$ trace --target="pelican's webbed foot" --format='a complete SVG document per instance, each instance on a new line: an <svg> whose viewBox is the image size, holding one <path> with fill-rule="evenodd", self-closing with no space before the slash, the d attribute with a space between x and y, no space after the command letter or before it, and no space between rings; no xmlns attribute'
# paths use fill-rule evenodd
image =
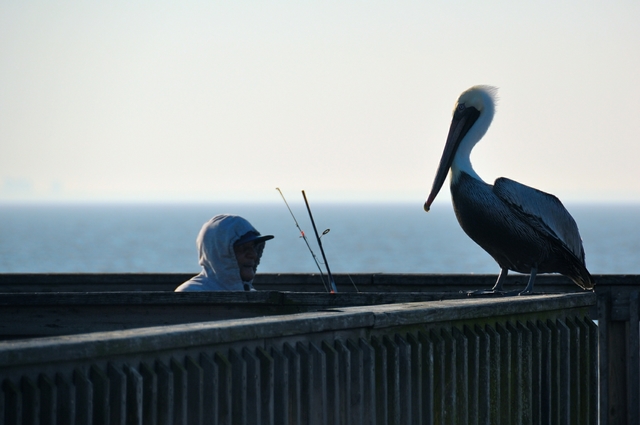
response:
<svg viewBox="0 0 640 425"><path fill-rule="evenodd" d="M508 273L508 269L502 267L496 282L491 290L479 290L471 291L467 292L468 295L483 296L490 296L488 295L497 296L506 296L517 295L511 291L504 292L503 287L504 281Z"/></svg>
<svg viewBox="0 0 640 425"><path fill-rule="evenodd" d="M484 289L486 290L481 290L467 291L466 294L470 296L502 296L504 293L504 291L500 291L488 290Z"/></svg>

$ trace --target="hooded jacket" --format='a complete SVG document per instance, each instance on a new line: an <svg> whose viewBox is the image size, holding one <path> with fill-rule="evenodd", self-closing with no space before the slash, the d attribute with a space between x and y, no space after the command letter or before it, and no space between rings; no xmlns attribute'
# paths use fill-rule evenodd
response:
<svg viewBox="0 0 640 425"><path fill-rule="evenodd" d="M202 272L180 285L175 291L179 292L192 291L240 291L255 290L251 282L243 282L240 276L240 271L234 251L234 244L244 235L249 232L259 233L248 221L241 217L234 215L222 214L214 217L204 224L197 237L196 243L199 254L199 263L202 267ZM264 248L264 243L257 245L257 257L255 266L256 270Z"/></svg>

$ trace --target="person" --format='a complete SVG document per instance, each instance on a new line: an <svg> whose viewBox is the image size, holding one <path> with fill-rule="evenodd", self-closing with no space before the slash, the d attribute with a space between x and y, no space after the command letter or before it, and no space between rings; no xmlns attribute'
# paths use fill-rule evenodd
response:
<svg viewBox="0 0 640 425"><path fill-rule="evenodd" d="M274 235L262 235L245 219L236 215L222 214L214 217L204 224L197 237L196 243L199 254L199 263L202 267L202 271L197 275L182 284L175 289L176 292L198 291L256 291L252 285L265 245L265 241L272 239Z"/></svg>

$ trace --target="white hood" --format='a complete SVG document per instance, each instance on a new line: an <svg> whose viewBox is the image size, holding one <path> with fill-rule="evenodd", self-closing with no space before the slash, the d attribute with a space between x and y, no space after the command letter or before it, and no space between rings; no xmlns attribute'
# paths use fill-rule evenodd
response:
<svg viewBox="0 0 640 425"><path fill-rule="evenodd" d="M221 214L214 217L204 224L196 240L199 256L199 263L202 267L202 272L177 288L175 292L190 291L237 291L254 290L251 282L243 282L240 276L240 272L234 252L234 243L244 235L249 232L259 233L248 221L237 215ZM256 267L259 263L265 243L259 245Z"/></svg>

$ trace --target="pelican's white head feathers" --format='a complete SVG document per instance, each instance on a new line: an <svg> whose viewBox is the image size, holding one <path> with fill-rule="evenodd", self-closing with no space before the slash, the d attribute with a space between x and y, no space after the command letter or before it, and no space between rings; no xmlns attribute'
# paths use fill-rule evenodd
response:
<svg viewBox="0 0 640 425"><path fill-rule="evenodd" d="M480 141L488 129L494 117L497 98L497 88L492 86L484 85L478 85L470 88L463 92L458 99L453 110L453 115L457 111L467 108L474 108L479 112L479 116L473 125L468 131L464 138L459 145L451 166L452 176L454 180L461 170L480 180L482 180L472 168L470 160L471 151L477 142Z"/></svg>
<svg viewBox="0 0 640 425"><path fill-rule="evenodd" d="M493 86L485 85L476 85L463 92L459 97L454 107L454 113L460 103L468 106L466 107L472 106L482 112L484 108L491 108L493 113L495 110L495 106L498 99L498 88Z"/></svg>

